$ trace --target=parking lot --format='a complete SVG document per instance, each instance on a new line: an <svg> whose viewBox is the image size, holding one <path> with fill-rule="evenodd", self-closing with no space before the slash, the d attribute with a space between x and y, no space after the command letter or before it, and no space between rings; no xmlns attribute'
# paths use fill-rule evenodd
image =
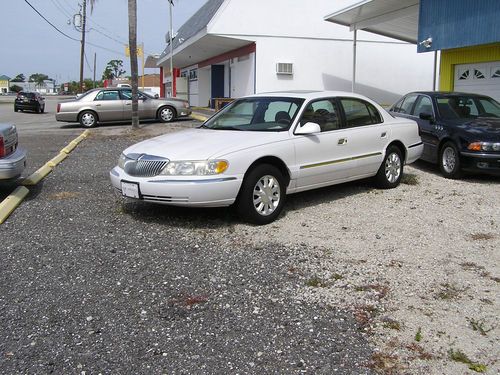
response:
<svg viewBox="0 0 500 375"><path fill-rule="evenodd" d="M100 126L38 185L0 228L2 247L0 258L0 373L82 373L255 374L269 373L360 374L381 373L438 374L473 373L472 364L484 365L492 375L500 370L498 343L500 216L499 177L469 176L457 181L442 178L435 167L420 161L406 168L403 183L394 190L376 190L369 181L356 182L290 196L281 219L262 228L241 223L231 209L185 209L123 201L110 186L108 174L124 148L140 140L171 131L197 126L199 122L188 120L168 124L148 123L134 133L127 124ZM56 123L54 117L56 101L48 97L46 114L14 113L10 104L0 104L0 121L17 124L21 146L29 149L28 176L84 130L76 124ZM0 186L1 199L11 193L13 185ZM470 365L456 360L459 352L468 357Z"/></svg>

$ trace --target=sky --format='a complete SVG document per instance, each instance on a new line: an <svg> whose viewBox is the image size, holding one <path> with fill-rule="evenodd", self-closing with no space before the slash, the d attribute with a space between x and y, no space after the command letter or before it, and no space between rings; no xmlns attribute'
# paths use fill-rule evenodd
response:
<svg viewBox="0 0 500 375"><path fill-rule="evenodd" d="M59 83L75 80L79 82L80 66L80 43L81 35L69 21L78 11L84 0L2 0L2 20L0 24L0 42L1 48L0 75L6 75L12 78L21 73L28 77L35 72L45 74ZM88 64L84 63L84 78L93 78L93 59L96 52L96 79L100 79L107 63L114 59L124 60L125 76L130 74L129 58L125 56L125 46L128 42L128 0L97 0L93 12L90 12L89 0L87 0L87 27L86 41L94 45L86 44L85 53ZM137 44L144 43L145 54L161 53L165 48L165 35L169 28L169 0L137 0ZM208 0L174 0L173 13L174 32L196 12ZM27 1L62 32L79 41L71 40L54 29L30 7ZM159 69L146 69L145 74L159 73ZM139 59L139 73L141 74L141 63Z"/></svg>

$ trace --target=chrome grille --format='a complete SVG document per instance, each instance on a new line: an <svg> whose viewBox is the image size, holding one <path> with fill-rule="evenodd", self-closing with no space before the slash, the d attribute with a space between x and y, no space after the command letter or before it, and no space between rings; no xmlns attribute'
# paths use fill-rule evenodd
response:
<svg viewBox="0 0 500 375"><path fill-rule="evenodd" d="M156 156L143 154L139 155L133 154L129 154L126 161L124 170L128 175L136 177L152 177L158 175L168 163L170 161L168 159Z"/></svg>

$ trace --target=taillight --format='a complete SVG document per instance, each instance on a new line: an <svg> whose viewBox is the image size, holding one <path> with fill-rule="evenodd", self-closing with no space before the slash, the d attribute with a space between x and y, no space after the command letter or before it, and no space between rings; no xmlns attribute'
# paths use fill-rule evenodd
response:
<svg viewBox="0 0 500 375"><path fill-rule="evenodd" d="M61 104L59 102L57 105L57 113L61 112L60 111Z"/></svg>
<svg viewBox="0 0 500 375"><path fill-rule="evenodd" d="M5 148L4 141L3 137L0 136L0 158L5 156Z"/></svg>

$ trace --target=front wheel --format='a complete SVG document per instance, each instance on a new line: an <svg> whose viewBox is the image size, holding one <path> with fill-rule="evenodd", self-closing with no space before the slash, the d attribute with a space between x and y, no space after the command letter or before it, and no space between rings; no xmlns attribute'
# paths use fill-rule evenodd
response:
<svg viewBox="0 0 500 375"><path fill-rule="evenodd" d="M97 124L97 118L95 113L91 111L85 111L81 113L79 122L83 127L90 128L95 127Z"/></svg>
<svg viewBox="0 0 500 375"><path fill-rule="evenodd" d="M18 109L15 105L14 108L14 112L18 112Z"/></svg>
<svg viewBox="0 0 500 375"><path fill-rule="evenodd" d="M454 143L448 140L442 147L439 154L439 167L442 174L445 178L454 179L460 178L462 176L461 169L459 153L458 149Z"/></svg>
<svg viewBox="0 0 500 375"><path fill-rule="evenodd" d="M40 112L43 113L44 113L45 109L45 108L44 104L41 108Z"/></svg>
<svg viewBox="0 0 500 375"><path fill-rule="evenodd" d="M261 164L251 170L244 180L238 197L236 206L239 216L244 220L255 224L262 225L270 223L276 219L282 210L285 200L286 194L285 179L279 169L272 165L266 164Z"/></svg>
<svg viewBox="0 0 500 375"><path fill-rule="evenodd" d="M389 189L397 187L399 184L403 174L403 163L402 152L398 147L394 146L390 146L386 151L386 155L375 177L375 181L377 186L384 189Z"/></svg>
<svg viewBox="0 0 500 375"><path fill-rule="evenodd" d="M175 117L175 110L171 107L166 106L161 108L158 113L158 117L161 122L171 122Z"/></svg>

